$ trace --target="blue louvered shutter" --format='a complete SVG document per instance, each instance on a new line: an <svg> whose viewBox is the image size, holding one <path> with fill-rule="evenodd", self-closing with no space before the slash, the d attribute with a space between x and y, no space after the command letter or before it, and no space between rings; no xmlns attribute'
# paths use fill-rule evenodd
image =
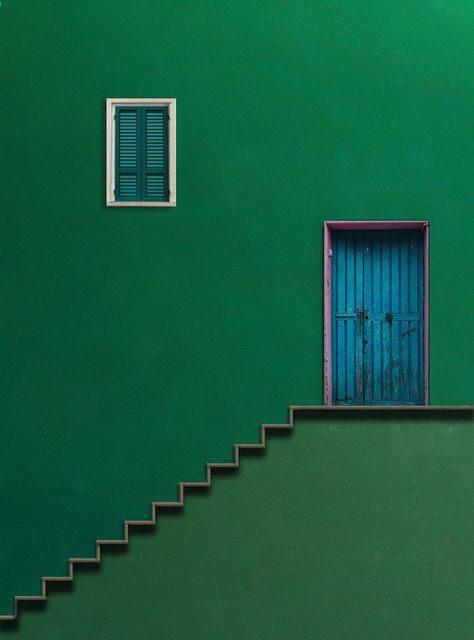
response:
<svg viewBox="0 0 474 640"><path fill-rule="evenodd" d="M129 108L119 107L116 111L116 154L115 199L121 201L140 201L141 164L140 159L141 155L140 134L140 108Z"/></svg>
<svg viewBox="0 0 474 640"><path fill-rule="evenodd" d="M143 117L144 143L143 166L142 186L143 200L152 201L167 201L169 197L168 158L168 107L147 108L143 108L142 117Z"/></svg>
<svg viewBox="0 0 474 640"><path fill-rule="evenodd" d="M168 107L117 107L116 112L116 154L115 199L119 201L145 201L166 202L169 198Z"/></svg>

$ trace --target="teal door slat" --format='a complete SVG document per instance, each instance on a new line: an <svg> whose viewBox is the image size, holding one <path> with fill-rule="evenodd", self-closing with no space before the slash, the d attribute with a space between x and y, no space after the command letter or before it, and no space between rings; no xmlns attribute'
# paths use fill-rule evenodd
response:
<svg viewBox="0 0 474 640"><path fill-rule="evenodd" d="M362 286L361 282L363 265L361 260L360 243L349 233L345 234L341 233L334 238L335 246L333 257L333 286L332 290L334 314L332 320L332 326L335 348L339 356L334 362L334 392L339 404L360 405L363 401L363 373L361 365L362 357L362 329L360 321L360 310L362 306Z"/></svg>
<svg viewBox="0 0 474 640"><path fill-rule="evenodd" d="M169 199L169 151L168 128L168 107L117 107L116 112L115 195L116 200L134 202L149 201L164 202Z"/></svg>
<svg viewBox="0 0 474 640"><path fill-rule="evenodd" d="M387 405L394 404L424 404L424 282L423 237L419 230L335 231L333 237L332 277L333 377L333 404Z"/></svg>
<svg viewBox="0 0 474 640"><path fill-rule="evenodd" d="M354 275L355 285L355 307L356 311L355 336L355 373L355 389L354 404L363 404L364 389L363 368L363 352L364 348L363 339L363 325L364 321L363 300L363 262L363 247L361 235L354 236L355 258L355 271Z"/></svg>

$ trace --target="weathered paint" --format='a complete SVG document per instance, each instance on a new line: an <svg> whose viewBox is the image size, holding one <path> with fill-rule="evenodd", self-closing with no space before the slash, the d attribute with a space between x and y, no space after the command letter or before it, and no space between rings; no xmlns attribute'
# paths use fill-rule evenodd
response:
<svg viewBox="0 0 474 640"><path fill-rule="evenodd" d="M324 310L324 401L326 405L332 405L332 377L331 354L332 335L331 308L331 235L329 225L325 222L324 229L324 295L325 297Z"/></svg>
<svg viewBox="0 0 474 640"><path fill-rule="evenodd" d="M333 278L332 299L333 403L350 405L371 404L422 404L424 400L424 249L422 231L412 228L384 230L340 230L333 233L332 270Z"/></svg>
<svg viewBox="0 0 474 640"><path fill-rule="evenodd" d="M419 230L422 234L423 276L422 280L423 298L422 318L424 327L422 341L423 363L418 370L423 371L422 378L423 391L422 396L422 402L427 405L429 401L429 294L428 288L429 278L429 223L425 221L410 220L404 221L396 220L362 221L342 221L325 221L324 226L324 361L324 392L325 404L332 405L333 401L333 376L332 339L333 330L332 323L332 276L333 232L337 231L402 230ZM366 399L366 404L371 404L372 400ZM357 401L351 401L347 404L357 404ZM359 402L364 403L363 398L359 397Z"/></svg>

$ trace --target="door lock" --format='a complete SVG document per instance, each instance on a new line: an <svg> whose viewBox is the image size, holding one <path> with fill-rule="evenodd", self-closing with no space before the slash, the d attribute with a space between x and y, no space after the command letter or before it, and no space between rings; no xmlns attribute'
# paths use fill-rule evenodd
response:
<svg viewBox="0 0 474 640"><path fill-rule="evenodd" d="M389 322L392 322L393 320L393 313L389 312L385 314L385 320Z"/></svg>

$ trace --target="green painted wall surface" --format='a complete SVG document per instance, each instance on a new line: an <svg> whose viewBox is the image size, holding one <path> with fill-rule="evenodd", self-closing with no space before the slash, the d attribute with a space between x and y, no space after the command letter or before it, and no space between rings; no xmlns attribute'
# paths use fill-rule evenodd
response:
<svg viewBox="0 0 474 640"><path fill-rule="evenodd" d="M244 456L240 472L216 476L211 491L189 496L183 514L163 515L155 532L134 534L129 551L105 556L102 570L80 575L74 586L52 596L47 609L37 606L26 612L9 636L21 640L86 640L138 638L256 640L307 640L311 638L369 640L471 639L474 626L474 508L474 423L472 417L371 417L300 419L292 436L270 438L266 456Z"/></svg>
<svg viewBox="0 0 474 640"><path fill-rule="evenodd" d="M322 403L322 223L324 219L425 218L431 220L431 390L433 403L467 403L473 401L474 347L472 338L474 261L472 255L474 235L472 163L473 153L473 4L467 1L413 0L396 3L268 0L231 2L146 0L82 3L59 0L4 0L0 9L0 130L1 352L2 388L0 466L0 611L8 613L14 593L38 593L40 576L66 572L66 557L93 554L95 539L120 536L122 519L146 517L151 499L173 499L177 480L200 479L205 461L230 459L232 442L256 440L260 422L284 421L288 403ZM178 207L173 210L105 209L104 127L105 97L177 97L178 119Z"/></svg>

